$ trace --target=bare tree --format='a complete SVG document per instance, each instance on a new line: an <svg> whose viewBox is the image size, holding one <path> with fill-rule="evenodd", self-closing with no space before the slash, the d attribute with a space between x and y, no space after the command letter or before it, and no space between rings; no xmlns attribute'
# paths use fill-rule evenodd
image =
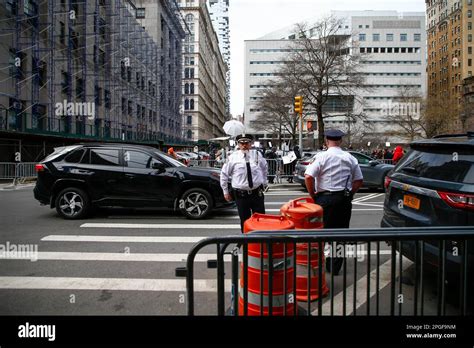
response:
<svg viewBox="0 0 474 348"><path fill-rule="evenodd" d="M268 82L270 86L262 90L257 94L259 99L254 105L260 111L255 121L252 121L252 127L257 130L263 131L274 134L278 134L280 144L281 144L282 134L288 134L295 142L299 128L299 117L291 112L293 101L293 96L299 93L298 86L289 82L284 75L279 78Z"/></svg>
<svg viewBox="0 0 474 348"><path fill-rule="evenodd" d="M397 128L390 133L390 135L399 137L407 140L411 142L421 137L425 137L425 122L424 117L425 101L417 89L408 86L400 88L399 89L397 97L387 103L382 104L382 114Z"/></svg>
<svg viewBox="0 0 474 348"><path fill-rule="evenodd" d="M330 98L353 96L354 100L360 94L360 90L364 84L364 77L359 70L361 57L358 51L354 49L352 35L341 34L340 30L344 20L331 16L319 21L309 28L307 24L298 24L295 29L298 37L291 46L293 51L286 60L279 73L299 87L306 100L305 105L314 111L317 117L320 147L323 143L325 127L324 120L332 117L345 116L347 110L343 110L342 115L331 113L324 113L324 107Z"/></svg>
<svg viewBox="0 0 474 348"><path fill-rule="evenodd" d="M456 98L441 98L434 96L428 96L426 103L426 107L423 118L423 125L427 137L431 138L437 135L446 134L457 132L460 110L460 106Z"/></svg>

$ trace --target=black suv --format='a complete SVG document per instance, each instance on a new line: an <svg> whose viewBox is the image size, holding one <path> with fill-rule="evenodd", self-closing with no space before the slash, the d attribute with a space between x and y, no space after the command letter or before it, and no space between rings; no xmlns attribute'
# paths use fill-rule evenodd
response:
<svg viewBox="0 0 474 348"><path fill-rule="evenodd" d="M415 142L411 144L411 150L399 163L386 179L386 196L384 204L384 213L381 226L386 227L472 226L474 226L474 133L460 135L441 136L433 139ZM436 269L438 264L439 242L429 242L425 244L426 260L430 269ZM447 259L447 271L455 274L459 269L460 257L448 252ZM403 242L403 254L414 261L415 258L415 242ZM474 243L469 243L469 262L474 268ZM447 250L452 250L455 242L447 241L446 246Z"/></svg>
<svg viewBox="0 0 474 348"><path fill-rule="evenodd" d="M121 144L83 144L58 148L40 163L36 165L38 177L34 193L35 198L42 203L56 209L59 215L67 219L80 219L85 217L92 207L128 207L132 208L151 207L162 207L181 211L183 215L190 219L203 219L215 208L231 205L224 200L219 180L220 174L219 170L204 168L189 168L178 161L152 147Z"/></svg>

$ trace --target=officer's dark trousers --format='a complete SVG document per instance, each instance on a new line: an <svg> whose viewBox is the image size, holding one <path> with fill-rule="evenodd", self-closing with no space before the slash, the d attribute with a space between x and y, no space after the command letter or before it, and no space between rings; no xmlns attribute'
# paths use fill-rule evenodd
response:
<svg viewBox="0 0 474 348"><path fill-rule="evenodd" d="M352 206L351 199L341 194L336 194L332 195L317 195L315 203L321 206L323 210L324 228L329 229L349 228L352 210ZM343 264L344 258L338 257L334 257L331 262L331 257L326 258L327 269L332 271L334 274L338 274ZM332 249L332 253L340 249L335 245L336 249Z"/></svg>
<svg viewBox="0 0 474 348"><path fill-rule="evenodd" d="M236 197L236 202L241 223L241 230L243 234L244 228L244 224L246 220L247 220L255 213L265 214L265 210L264 195L259 196L258 194L253 194L255 195L251 195L243 197Z"/></svg>

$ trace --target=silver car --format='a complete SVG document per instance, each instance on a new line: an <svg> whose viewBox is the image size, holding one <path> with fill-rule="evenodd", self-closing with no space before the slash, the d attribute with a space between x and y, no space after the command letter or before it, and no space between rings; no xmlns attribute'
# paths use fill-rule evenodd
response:
<svg viewBox="0 0 474 348"><path fill-rule="evenodd" d="M385 190L384 183L386 175L396 166L388 164L384 164L371 157L361 153L353 151L348 151L358 160L364 179L364 183L363 187L368 188L375 188ZM307 166L311 164L315 159L315 155L310 158L304 158L299 161L298 162L295 168L294 178L294 182L299 183L305 188L305 174Z"/></svg>

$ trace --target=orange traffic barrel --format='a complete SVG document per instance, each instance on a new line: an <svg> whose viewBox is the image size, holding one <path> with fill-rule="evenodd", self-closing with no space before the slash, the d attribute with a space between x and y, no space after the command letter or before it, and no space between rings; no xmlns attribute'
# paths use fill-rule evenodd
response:
<svg viewBox="0 0 474 348"><path fill-rule="evenodd" d="M321 243L321 251L318 243L299 243L296 250L297 274L296 292L298 301L314 301L325 296L330 292L326 282L326 275L324 269L325 264L324 247L324 243ZM323 208L315 203L311 197L301 198L291 201L283 206L280 210L282 215L294 223L297 229L321 229L324 227L323 218ZM319 267L321 267L322 281L321 294L319 294ZM320 251L322 254L322 262L319 266ZM310 286L309 299L308 296L308 286ZM310 281L308 281L308 273L310 276Z"/></svg>
<svg viewBox="0 0 474 348"><path fill-rule="evenodd" d="M272 315L280 316L287 315L294 315L296 304L296 300L292 299L294 291L294 275L295 271L294 258L294 251L293 244L277 243L272 243L272 257L273 271L271 277L269 270L269 254L266 242L263 245L259 244L248 244L247 281L247 315L252 316L269 315L269 290L271 281L272 289ZM291 230L295 228L294 224L282 216L255 214L244 223L244 233L251 233L257 231L268 231ZM243 275L244 273L243 264L241 264L240 288L239 295L239 315L244 315L244 307L243 290L244 286Z"/></svg>

